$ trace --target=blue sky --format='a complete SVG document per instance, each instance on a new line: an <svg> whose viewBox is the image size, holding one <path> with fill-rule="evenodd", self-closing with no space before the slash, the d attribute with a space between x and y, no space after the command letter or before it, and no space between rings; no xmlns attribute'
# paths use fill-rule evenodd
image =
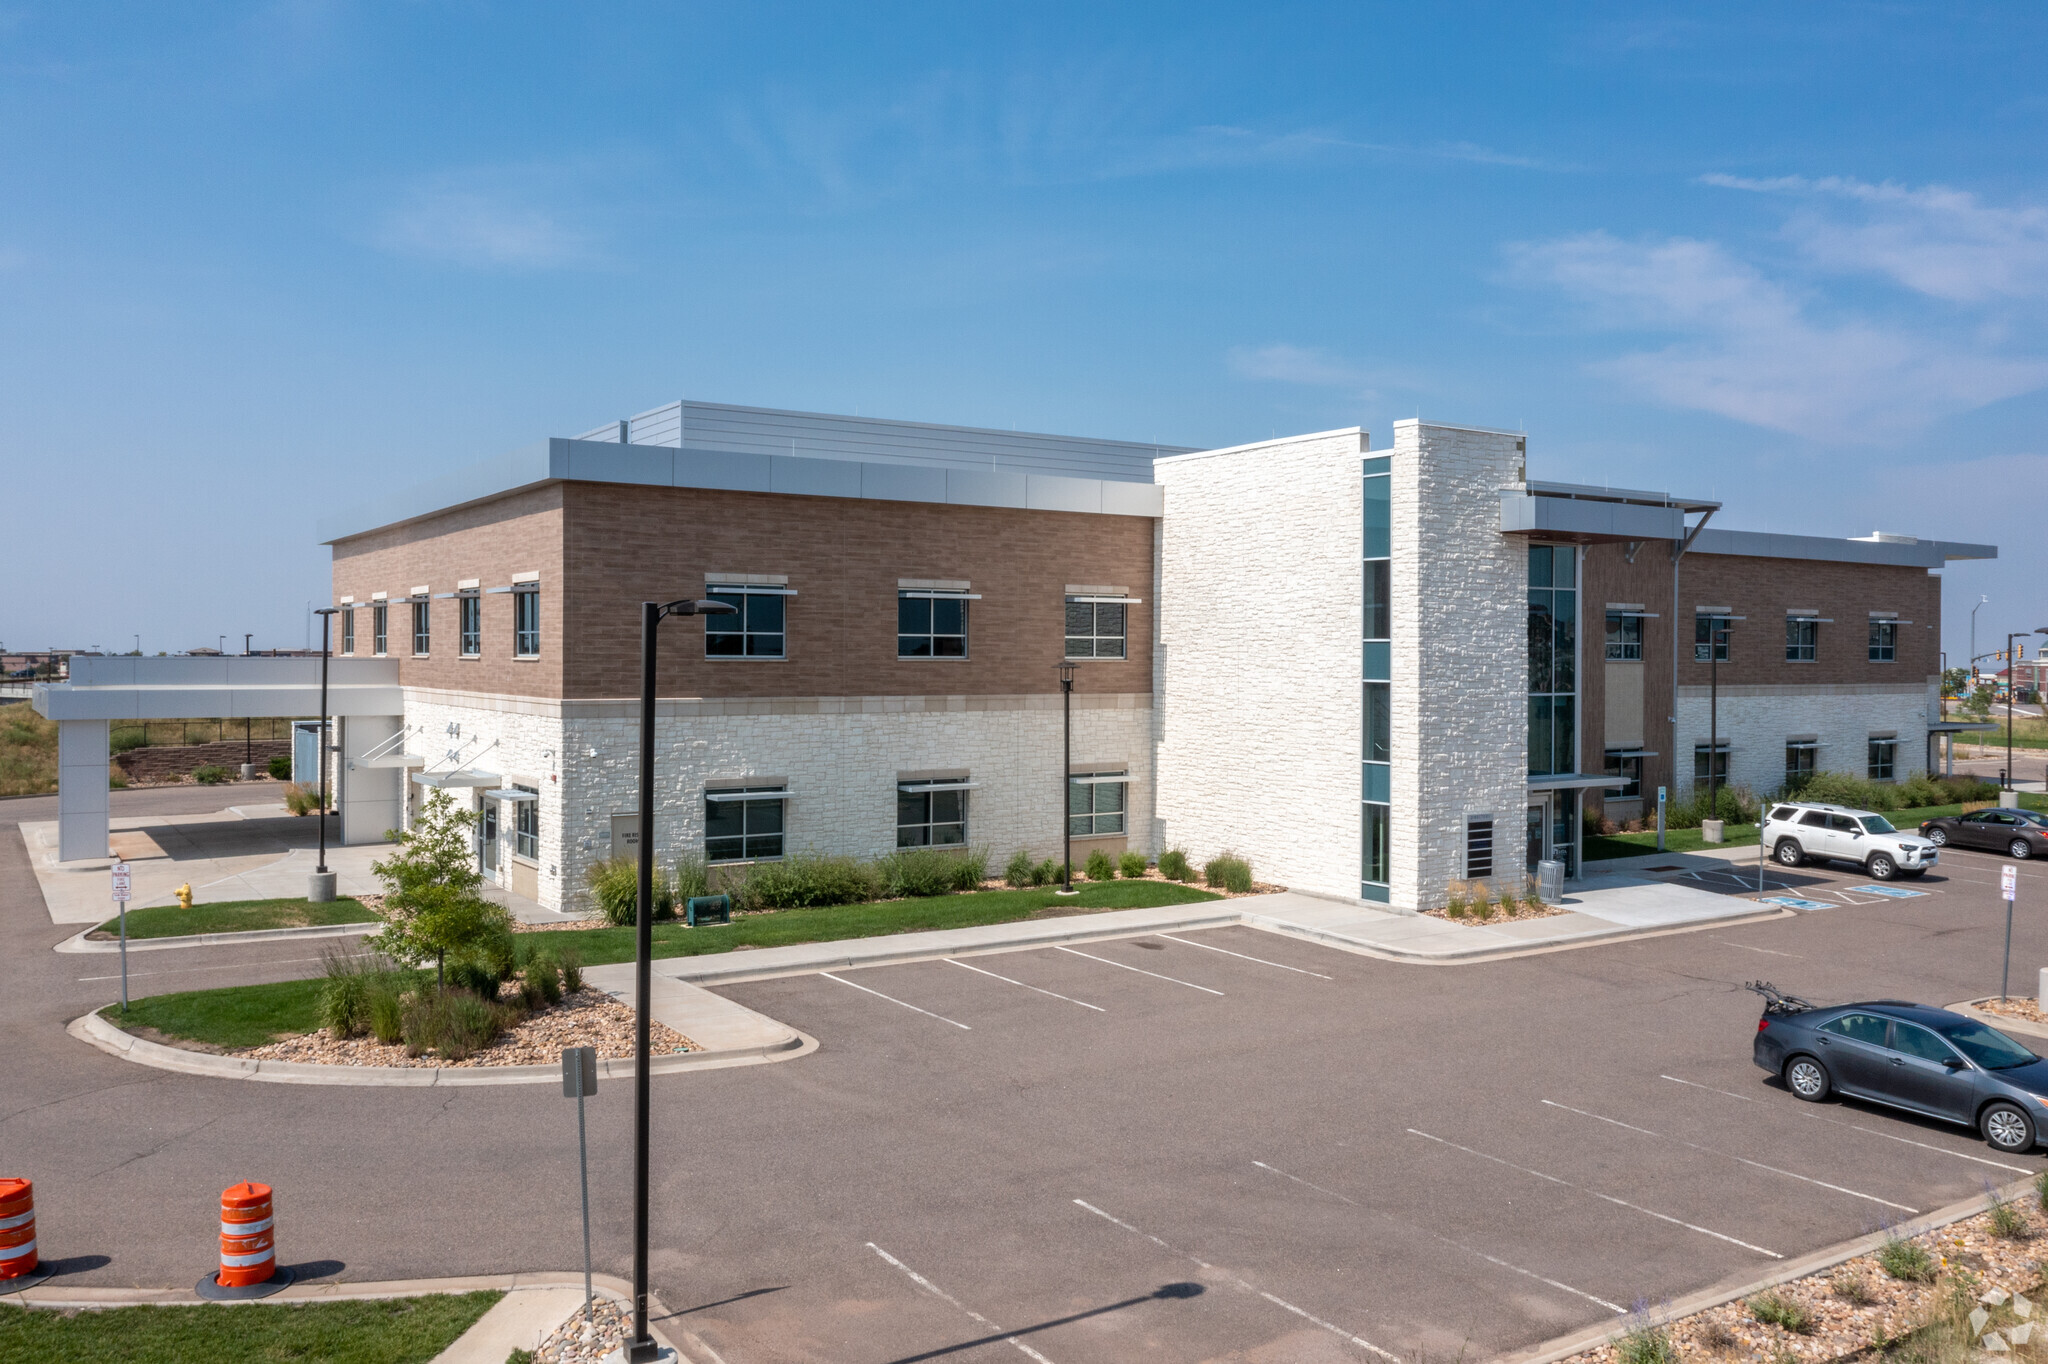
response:
<svg viewBox="0 0 2048 1364"><path fill-rule="evenodd" d="M305 603L326 594L326 551L312 542L319 506L683 397L1213 446L1357 423L1383 442L1400 416L1528 429L1533 474L1721 498L1726 525L1844 535L1883 530L2000 543L2004 559L1948 572L1946 647L1966 654L1968 606L1987 594L1979 635L2046 624L2048 405L2048 95L2039 78L2048 12L2032 6L1073 5L291 4L0 6L0 537L11 565L0 642L182 650L253 630L258 643L303 643Z"/></svg>

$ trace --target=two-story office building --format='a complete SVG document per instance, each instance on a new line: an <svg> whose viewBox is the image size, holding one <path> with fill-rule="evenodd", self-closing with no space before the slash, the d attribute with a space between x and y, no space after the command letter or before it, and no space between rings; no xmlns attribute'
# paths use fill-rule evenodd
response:
<svg viewBox="0 0 2048 1364"><path fill-rule="evenodd" d="M739 610L663 627L657 728L657 852L735 864L811 849L868 856L905 846L976 844L1055 855L1067 819L1078 859L1093 847L1245 854L1263 880L1407 909L1436 903L1449 879L1518 877L1540 855L1575 861L1586 812L1628 817L1659 784L1688 790L1711 769L1764 793L1811 769L1895 779L1929 764L1937 701L1940 566L1995 550L1886 536L1851 541L1722 530L1706 501L1530 481L1523 435L1404 421L1381 451L1357 428L1210 451L690 403L526 450L335 518L322 529L334 552L337 657L396 659L404 714L341 722L343 808L349 842L376 838L436 785L481 809L483 865L507 887L555 907L577 902L587 864L611 853L613 821L635 813L639 602L708 594ZM1061 664L1073 665L1073 757L1061 791Z"/></svg>

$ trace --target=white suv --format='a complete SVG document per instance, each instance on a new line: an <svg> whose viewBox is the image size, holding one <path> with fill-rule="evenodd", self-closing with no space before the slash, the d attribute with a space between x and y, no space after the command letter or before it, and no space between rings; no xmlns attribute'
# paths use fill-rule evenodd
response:
<svg viewBox="0 0 2048 1364"><path fill-rule="evenodd" d="M1883 881L1898 876L1919 877L1938 862L1937 846L1921 835L1899 832L1883 815L1836 805L1794 801L1777 803L1765 814L1761 832L1762 841L1779 863L1796 868L1809 859L1846 861L1860 864L1873 879Z"/></svg>

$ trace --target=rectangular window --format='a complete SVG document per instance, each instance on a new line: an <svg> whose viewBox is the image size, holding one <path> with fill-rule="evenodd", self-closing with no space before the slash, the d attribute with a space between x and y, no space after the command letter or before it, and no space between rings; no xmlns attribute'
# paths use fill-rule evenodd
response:
<svg viewBox="0 0 2048 1364"><path fill-rule="evenodd" d="M1788 793L1795 793L1811 779L1816 771L1818 746L1816 742L1792 740L1785 744L1785 785Z"/></svg>
<svg viewBox="0 0 2048 1364"><path fill-rule="evenodd" d="M1390 560L1366 560L1364 567L1364 638L1368 640L1384 640L1390 638Z"/></svg>
<svg viewBox="0 0 2048 1364"><path fill-rule="evenodd" d="M1605 755L1605 772L1616 778L1615 784L1607 788L1605 793L1608 798L1618 800L1639 799L1642 793L1641 787L1643 758L1640 754L1627 754L1610 752Z"/></svg>
<svg viewBox="0 0 2048 1364"><path fill-rule="evenodd" d="M733 657L784 658L786 649L785 594L746 591L735 587L715 586L707 591L710 599L735 606L735 613L728 615L709 615L704 617L706 657Z"/></svg>
<svg viewBox="0 0 2048 1364"><path fill-rule="evenodd" d="M1090 600L1067 597L1065 601L1065 657L1072 659L1098 658L1121 659L1126 657L1126 625L1127 603L1120 601Z"/></svg>
<svg viewBox="0 0 2048 1364"><path fill-rule="evenodd" d="M1389 457L1380 457L1364 461L1363 499L1363 559L1389 558L1391 554L1391 461Z"/></svg>
<svg viewBox="0 0 2048 1364"><path fill-rule="evenodd" d="M750 861L779 858L784 855L786 789L778 787L741 788L706 792L705 835L705 857L707 862Z"/></svg>
<svg viewBox="0 0 2048 1364"><path fill-rule="evenodd" d="M966 843L967 789L935 789L922 785L899 785L897 797L898 813L897 844L899 848L931 846L962 846Z"/></svg>
<svg viewBox="0 0 2048 1364"><path fill-rule="evenodd" d="M429 603L425 601L414 601L411 608L412 618L412 651L415 656L427 656L430 651L430 612Z"/></svg>
<svg viewBox="0 0 2048 1364"><path fill-rule="evenodd" d="M388 651L388 607L382 603L372 606L372 635L373 655L384 656Z"/></svg>
<svg viewBox="0 0 2048 1364"><path fill-rule="evenodd" d="M1528 771L1532 776L1574 772L1577 763L1576 708L1576 550L1570 546L1535 545L1528 548L1527 629L1529 692Z"/></svg>
<svg viewBox="0 0 2048 1364"><path fill-rule="evenodd" d="M899 592L898 658L963 658L967 656L968 600L965 594Z"/></svg>
<svg viewBox="0 0 2048 1364"><path fill-rule="evenodd" d="M538 816L539 800L520 800L516 805L514 853L530 861L538 861L538 845L539 823ZM537 787L515 784L512 789L538 795Z"/></svg>
<svg viewBox="0 0 2048 1364"><path fill-rule="evenodd" d="M1695 616L1695 662L1728 661L1732 625L1726 618L1700 614ZM1714 632L1716 623L1720 626L1717 638Z"/></svg>
<svg viewBox="0 0 2048 1364"><path fill-rule="evenodd" d="M1869 626L1868 659L1873 662L1895 662L1897 622L1873 619Z"/></svg>
<svg viewBox="0 0 2048 1364"><path fill-rule="evenodd" d="M1785 657L1788 662L1812 662L1816 660L1818 621L1810 618L1788 617L1786 621L1786 646Z"/></svg>
<svg viewBox="0 0 2048 1364"><path fill-rule="evenodd" d="M1870 739L1868 743L1868 779L1875 781L1893 781L1895 773L1896 740L1888 739Z"/></svg>
<svg viewBox="0 0 2048 1364"><path fill-rule="evenodd" d="M1126 830L1127 772L1120 770L1095 772L1070 773L1068 811L1069 835L1077 838L1124 834Z"/></svg>
<svg viewBox="0 0 2048 1364"><path fill-rule="evenodd" d="M458 616L459 651L462 656L475 657L481 654L481 599L478 593L472 591L459 594L457 598Z"/></svg>
<svg viewBox="0 0 2048 1364"><path fill-rule="evenodd" d="M537 657L540 651L540 607L538 585L515 585L512 595L514 614L514 654L520 657Z"/></svg>
<svg viewBox="0 0 2048 1364"><path fill-rule="evenodd" d="M346 654L354 654L355 630L354 609L345 609L341 612L342 620L342 628L341 653Z"/></svg>
<svg viewBox="0 0 2048 1364"><path fill-rule="evenodd" d="M1488 819L1468 819L1466 828L1465 875L1467 879L1485 879L1494 875L1494 820Z"/></svg>
<svg viewBox="0 0 2048 1364"><path fill-rule="evenodd" d="M1643 618L1639 615L1608 611L1606 615L1606 639L1605 658L1610 661L1641 661L1643 657Z"/></svg>
<svg viewBox="0 0 2048 1364"><path fill-rule="evenodd" d="M1717 787L1726 788L1730 745L1723 741L1716 751L1706 744L1696 744L1694 748L1694 787L1699 790L1704 790L1709 786L1710 774ZM1710 754L1712 759L1710 773Z"/></svg>
<svg viewBox="0 0 2048 1364"><path fill-rule="evenodd" d="M1363 804L1363 849L1362 898L1384 903L1388 897L1387 887L1390 880L1390 805L1368 802Z"/></svg>

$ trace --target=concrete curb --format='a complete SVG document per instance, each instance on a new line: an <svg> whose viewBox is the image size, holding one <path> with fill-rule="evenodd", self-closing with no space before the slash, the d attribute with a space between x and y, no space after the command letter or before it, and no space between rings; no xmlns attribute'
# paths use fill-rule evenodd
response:
<svg viewBox="0 0 2048 1364"><path fill-rule="evenodd" d="M2048 1026L1988 1013L1974 1006L1998 997L1987 996L1946 1006L1949 1010L1984 1023L2001 1031L2018 1034L2028 1037L2048 1039Z"/></svg>
<svg viewBox="0 0 2048 1364"><path fill-rule="evenodd" d="M1952 1224L1987 1210L1996 1199L2022 1200L2034 1194L2033 1179L2027 1178L1899 1224L1890 1230L1873 1233L1789 1260L1759 1278L1727 1279L1716 1285L1670 1302L1650 1315L1656 1322L1672 1322L1819 1272L1880 1249L1890 1237L1911 1238ZM1521 1351L1498 1356L1494 1364L1551 1364L1616 1339L1639 1322L1633 1318L1582 1329Z"/></svg>
<svg viewBox="0 0 2048 1364"><path fill-rule="evenodd" d="M137 1038L104 1019L95 1011L73 1021L66 1029L70 1035L122 1059L160 1069L219 1078L290 1084L431 1087L557 1083L562 1076L558 1065L484 1067L357 1067L234 1057L185 1050ZM649 1075L795 1059L817 1049L816 1039L786 1028L787 1038L762 1045L711 1050L652 1058ZM633 1060L600 1058L599 1073L609 1079L630 1079L636 1071Z"/></svg>
<svg viewBox="0 0 2048 1364"><path fill-rule="evenodd" d="M129 938L128 952L196 947L227 946L283 940L349 936L374 932L385 926L382 920L368 922L191 935L143 939ZM88 941L87 934L98 930L94 925L55 945L52 950L59 953L119 953L120 941Z"/></svg>

